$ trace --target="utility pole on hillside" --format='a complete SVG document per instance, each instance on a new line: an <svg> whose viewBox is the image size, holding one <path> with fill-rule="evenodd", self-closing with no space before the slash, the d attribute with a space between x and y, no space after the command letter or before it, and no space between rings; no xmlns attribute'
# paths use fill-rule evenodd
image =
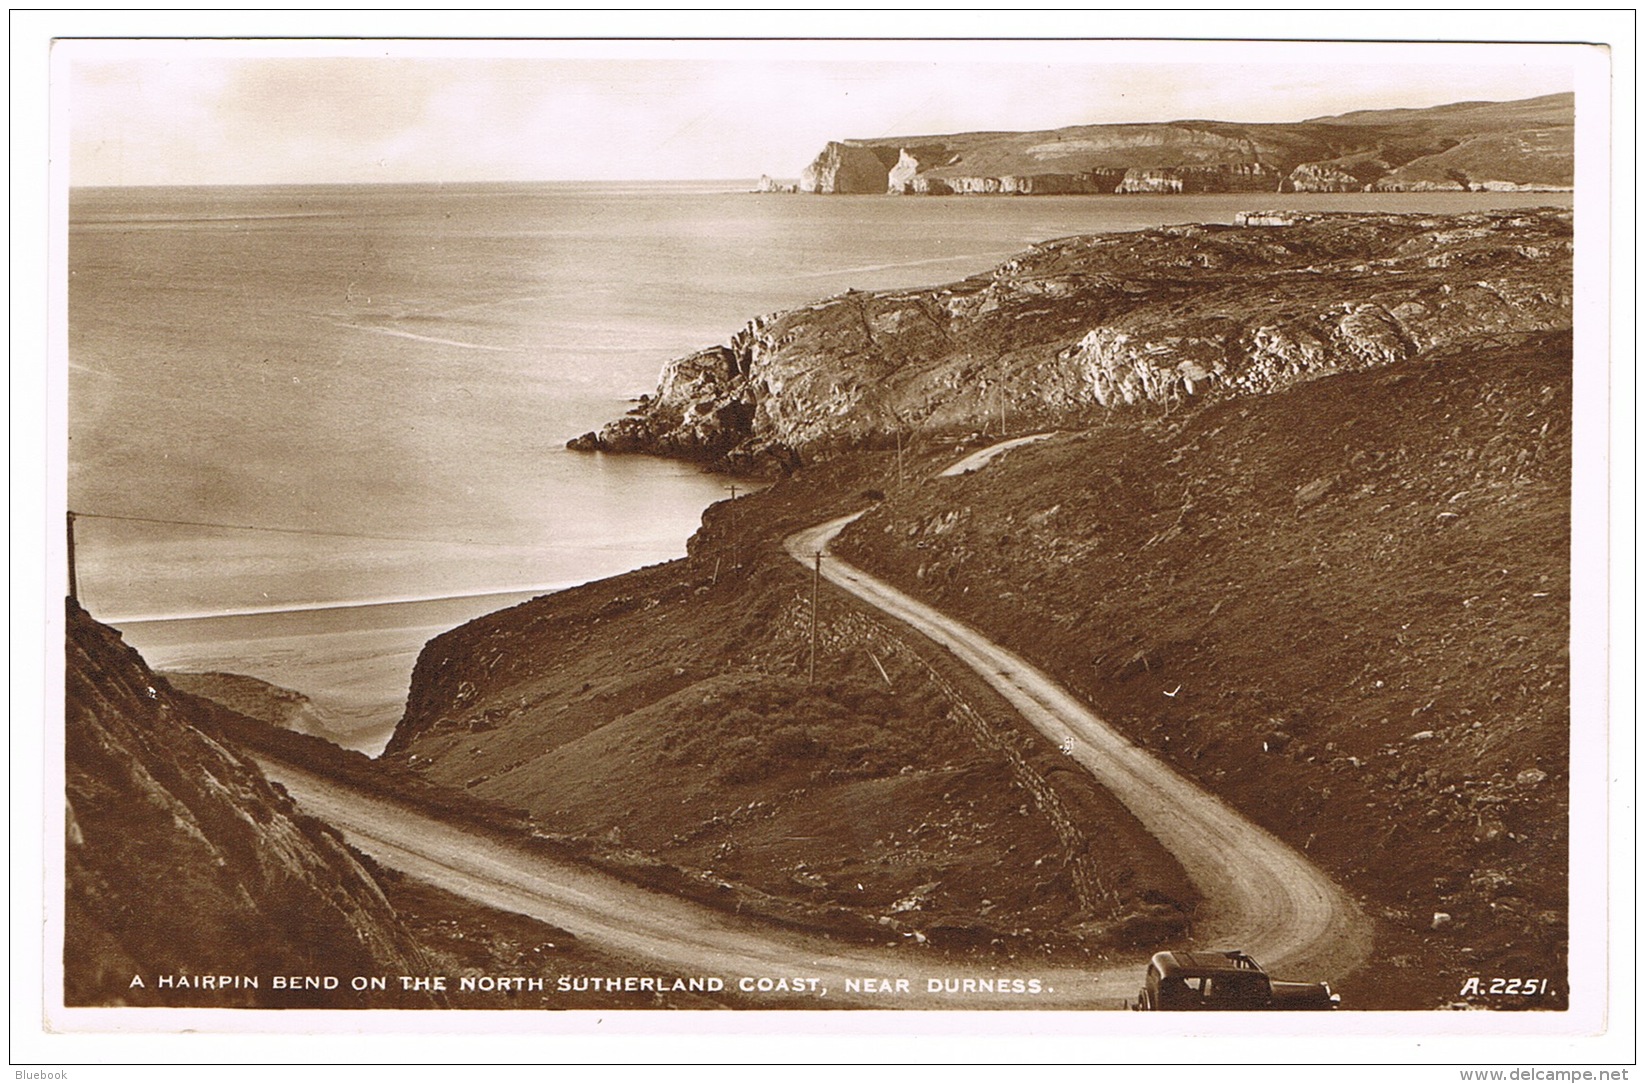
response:
<svg viewBox="0 0 1645 1084"><path fill-rule="evenodd" d="M902 434L907 423L903 416L894 409L887 407L889 412L895 423L894 433L896 444L896 475L898 487L905 483L904 463L904 445Z"/></svg>
<svg viewBox="0 0 1645 1084"><path fill-rule="evenodd" d="M735 572L740 566L738 559L738 528L736 508L737 488L734 483L729 485L730 493L730 498L732 506L730 511L731 521L731 569Z"/></svg>
<svg viewBox="0 0 1645 1084"><path fill-rule="evenodd" d="M819 549L814 555L814 568L812 601L810 619L810 658L808 676L808 685L813 685L815 680L816 659L817 651L817 617L819 596L820 566L822 554Z"/></svg>
<svg viewBox="0 0 1645 1084"><path fill-rule="evenodd" d="M66 512L67 544L66 556L67 560L68 584L69 598L78 603L76 559L74 526L76 517L73 511Z"/></svg>

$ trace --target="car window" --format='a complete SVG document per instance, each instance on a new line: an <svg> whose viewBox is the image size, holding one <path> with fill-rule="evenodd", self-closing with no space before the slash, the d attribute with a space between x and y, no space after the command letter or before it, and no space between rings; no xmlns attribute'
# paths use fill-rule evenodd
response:
<svg viewBox="0 0 1645 1084"><path fill-rule="evenodd" d="M1262 997L1266 992L1260 976L1256 974L1245 974L1234 973L1205 978L1202 989L1202 997L1207 1001L1243 1001Z"/></svg>

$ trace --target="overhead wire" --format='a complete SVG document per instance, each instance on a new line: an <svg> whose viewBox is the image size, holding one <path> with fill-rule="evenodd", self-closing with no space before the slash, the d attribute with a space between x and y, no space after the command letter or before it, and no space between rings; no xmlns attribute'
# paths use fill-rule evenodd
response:
<svg viewBox="0 0 1645 1084"><path fill-rule="evenodd" d="M469 546L506 549L546 548L536 544L432 538L306 528L243 524L237 524L104 513L73 511L72 515L78 519L94 519L173 526L246 531L317 537L336 537L369 540Z"/></svg>

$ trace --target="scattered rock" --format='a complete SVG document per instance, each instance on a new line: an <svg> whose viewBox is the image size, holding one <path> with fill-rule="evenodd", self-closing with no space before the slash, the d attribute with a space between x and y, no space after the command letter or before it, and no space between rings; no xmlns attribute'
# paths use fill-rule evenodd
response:
<svg viewBox="0 0 1645 1084"><path fill-rule="evenodd" d="M1277 211L1242 211L1235 214L1234 225L1244 227L1277 227L1290 226L1296 224L1296 217L1293 213Z"/></svg>
<svg viewBox="0 0 1645 1084"><path fill-rule="evenodd" d="M1517 891L1516 885L1509 875L1499 869L1487 868L1476 872L1469 880L1470 887L1481 893L1495 897L1511 895Z"/></svg>
<svg viewBox="0 0 1645 1084"><path fill-rule="evenodd" d="M1297 489L1295 496L1296 502L1299 507L1305 507L1317 501L1333 488L1337 480L1334 475L1320 478L1305 484Z"/></svg>

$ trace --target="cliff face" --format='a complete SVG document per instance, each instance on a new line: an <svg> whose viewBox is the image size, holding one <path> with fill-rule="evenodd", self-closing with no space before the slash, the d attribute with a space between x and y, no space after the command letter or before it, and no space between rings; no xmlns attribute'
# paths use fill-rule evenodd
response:
<svg viewBox="0 0 1645 1084"><path fill-rule="evenodd" d="M1571 217L1567 211L1539 210L1462 215L1256 214L1248 227L1188 226L1062 239L1039 245L985 275L933 289L842 295L752 322L728 342L666 365L657 392L627 417L573 442L573 447L684 456L744 469L794 465L802 459L853 446L889 446L901 436L984 429L1006 417L1014 426L1069 427L1116 407L1263 394L1327 375L1382 366L1451 344L1494 335L1570 327Z"/></svg>
<svg viewBox="0 0 1645 1084"><path fill-rule="evenodd" d="M114 633L71 603L68 616L66 698L67 847L64 964L65 1002L70 1005L185 1005L211 1007L310 1007L363 1005L363 996L343 988L333 991L274 991L271 975L387 975L423 973L419 951L400 925L377 884L329 828L305 816L249 762L199 728L200 708L158 676ZM260 975L259 989L159 988L159 976Z"/></svg>
<svg viewBox="0 0 1645 1084"><path fill-rule="evenodd" d="M1128 170L1116 191L1124 193L1167 193L1171 194L1225 192L1269 192L1275 190L1279 177L1278 171L1259 162L1182 167Z"/></svg>
<svg viewBox="0 0 1645 1084"><path fill-rule="evenodd" d="M817 194L864 194L883 193L887 190L888 168L886 162L872 149L853 143L831 142L802 172L798 185L799 191Z"/></svg>
<svg viewBox="0 0 1645 1084"><path fill-rule="evenodd" d="M954 175L945 178L923 175L915 176L893 191L900 194L949 195L996 194L1044 195L1097 194L1113 192L1126 175L1109 172L1093 171L1089 173L1063 173L1007 174L999 176Z"/></svg>
<svg viewBox="0 0 1645 1084"><path fill-rule="evenodd" d="M1315 192L1338 193L1362 191L1365 187L1366 182L1339 163L1309 163L1297 167L1287 176L1284 187L1292 192Z"/></svg>

